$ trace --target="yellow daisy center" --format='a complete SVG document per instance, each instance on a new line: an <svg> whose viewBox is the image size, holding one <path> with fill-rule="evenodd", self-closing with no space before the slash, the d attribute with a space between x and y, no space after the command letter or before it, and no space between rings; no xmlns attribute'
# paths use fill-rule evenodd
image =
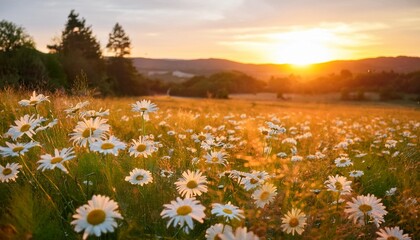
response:
<svg viewBox="0 0 420 240"><path fill-rule="evenodd" d="M145 107L141 107L140 110L141 111L143 112L149 110Z"/></svg>
<svg viewBox="0 0 420 240"><path fill-rule="evenodd" d="M258 180L254 178L253 177L250 181L251 184L255 184L258 183Z"/></svg>
<svg viewBox="0 0 420 240"><path fill-rule="evenodd" d="M136 178L137 181L140 181L144 179L144 176L142 175L138 175Z"/></svg>
<svg viewBox="0 0 420 240"><path fill-rule="evenodd" d="M29 130L31 126L30 124L25 124L21 126L20 130L21 132L25 132Z"/></svg>
<svg viewBox="0 0 420 240"><path fill-rule="evenodd" d="M185 216L191 213L192 212L192 208L190 206L186 205L182 206L177 209L177 215Z"/></svg>
<svg viewBox="0 0 420 240"><path fill-rule="evenodd" d="M215 240L223 240L218 236L221 234L216 234L214 238L212 239Z"/></svg>
<svg viewBox="0 0 420 240"><path fill-rule="evenodd" d="M25 148L22 146L18 146L12 149L12 151L16 153L17 152L19 152L23 150Z"/></svg>
<svg viewBox="0 0 420 240"><path fill-rule="evenodd" d="M98 225L104 222L106 218L106 213L101 209L95 209L91 211L90 211L88 215L87 216L87 222L92 225Z"/></svg>
<svg viewBox="0 0 420 240"><path fill-rule="evenodd" d="M268 131L267 130L263 130L262 133L264 135L268 135Z"/></svg>
<svg viewBox="0 0 420 240"><path fill-rule="evenodd" d="M38 103L38 101L36 100L32 100L28 103L31 105L34 105Z"/></svg>
<svg viewBox="0 0 420 240"><path fill-rule="evenodd" d="M116 146L114 144L110 143L104 143L101 145L101 149L106 150L112 149Z"/></svg>
<svg viewBox="0 0 420 240"><path fill-rule="evenodd" d="M335 182L335 188L339 191L343 190L343 185L339 182Z"/></svg>
<svg viewBox="0 0 420 240"><path fill-rule="evenodd" d="M231 214L234 212L232 210L225 208L224 207L223 212L227 214Z"/></svg>
<svg viewBox="0 0 420 240"><path fill-rule="evenodd" d="M264 201L268 199L270 195L270 193L266 191L265 191L261 193L260 198L260 199Z"/></svg>
<svg viewBox="0 0 420 240"><path fill-rule="evenodd" d="M199 135L198 138L198 140L203 141L206 139L206 136L202 135Z"/></svg>
<svg viewBox="0 0 420 240"><path fill-rule="evenodd" d="M61 157L55 157L51 159L51 164L55 164L59 163L64 159Z"/></svg>
<svg viewBox="0 0 420 240"><path fill-rule="evenodd" d="M390 236L386 239L389 240L398 240L400 239L394 236Z"/></svg>
<svg viewBox="0 0 420 240"><path fill-rule="evenodd" d="M188 182L186 186L188 187L186 188L192 189L196 188L198 185L196 181L194 180L192 180Z"/></svg>
<svg viewBox="0 0 420 240"><path fill-rule="evenodd" d="M2 174L6 176L12 173L12 169L8 168L4 168L2 172Z"/></svg>
<svg viewBox="0 0 420 240"><path fill-rule="evenodd" d="M82 137L85 138L87 138L91 136L96 129L94 128L86 128L82 133Z"/></svg>
<svg viewBox="0 0 420 240"><path fill-rule="evenodd" d="M341 159L340 162L342 164L346 163L348 161L345 159Z"/></svg>
<svg viewBox="0 0 420 240"><path fill-rule="evenodd" d="M299 220L296 218L291 218L289 221L290 228L291 227L295 227L299 225Z"/></svg>
<svg viewBox="0 0 420 240"><path fill-rule="evenodd" d="M146 150L147 146L144 144L139 144L136 149L138 152L142 152Z"/></svg>
<svg viewBox="0 0 420 240"><path fill-rule="evenodd" d="M371 206L366 204L363 204L359 206L359 210L363 212L365 214L373 209L372 208Z"/></svg>
<svg viewBox="0 0 420 240"><path fill-rule="evenodd" d="M212 157L211 161L214 163L220 162L218 161L220 160L216 157Z"/></svg>

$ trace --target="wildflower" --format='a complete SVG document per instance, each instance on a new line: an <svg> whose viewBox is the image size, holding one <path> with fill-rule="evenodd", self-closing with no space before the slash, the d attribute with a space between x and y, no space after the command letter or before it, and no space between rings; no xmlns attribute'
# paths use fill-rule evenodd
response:
<svg viewBox="0 0 420 240"><path fill-rule="evenodd" d="M169 178L170 177L173 175L173 171L169 170L162 169L160 172L160 175L163 177Z"/></svg>
<svg viewBox="0 0 420 240"><path fill-rule="evenodd" d="M241 210L236 206L232 205L229 201L227 204L223 204L215 203L212 204L212 208L211 213L217 216L221 216L226 218L226 220L231 220L235 219L239 220L244 217L243 212L244 214L243 210Z"/></svg>
<svg viewBox="0 0 420 240"><path fill-rule="evenodd" d="M120 213L117 211L118 207L118 203L112 200L108 196L94 195L91 200L88 201L88 204L81 206L76 210L76 214L73 215L74 220L70 223L75 226L75 231L80 232L84 230L83 239L86 239L90 235L94 235L98 237L103 233L113 232L117 225L116 218L123 219Z"/></svg>
<svg viewBox="0 0 420 240"><path fill-rule="evenodd" d="M42 126L40 126L34 131L37 132L43 131L49 128L51 128L57 124L58 123L58 119L54 119L46 125Z"/></svg>
<svg viewBox="0 0 420 240"><path fill-rule="evenodd" d="M326 190L330 191L337 192L341 195L346 195L350 194L352 190L350 185L351 185L352 182L351 181L347 181L347 178L342 176L337 175L335 176L328 176L328 180L324 182L324 183L328 189Z"/></svg>
<svg viewBox="0 0 420 240"><path fill-rule="evenodd" d="M152 155L152 154L158 150L157 145L156 147L157 142L155 142L148 136L140 136L138 140L137 141L133 139L131 145L129 149L130 156L133 156L138 157L139 155L144 157L145 158Z"/></svg>
<svg viewBox="0 0 420 240"><path fill-rule="evenodd" d="M23 136L23 135L27 135L30 139L36 133L35 131L37 127L39 127L41 122L45 121L45 119L39 116L31 115L26 114L18 120L15 120L15 126L12 125L9 130L8 129L7 135L11 136L13 140L15 140Z"/></svg>
<svg viewBox="0 0 420 240"><path fill-rule="evenodd" d="M211 152L206 154L205 158L207 163L214 164L220 164L226 166L226 161L227 163L226 157L228 156L225 152L219 151L211 151Z"/></svg>
<svg viewBox="0 0 420 240"><path fill-rule="evenodd" d="M76 113L78 111L82 108L88 105L89 103L89 101L83 101L85 102L80 102L75 105L76 106L72 106L69 108L64 110L64 111L67 115L67 117L69 117Z"/></svg>
<svg viewBox="0 0 420 240"><path fill-rule="evenodd" d="M257 207L262 208L267 204L268 204L273 201L275 196L277 195L277 189L273 184L269 183L266 183L263 185L252 194L252 197L255 201L255 205L256 203Z"/></svg>
<svg viewBox="0 0 420 240"><path fill-rule="evenodd" d="M110 136L109 139L105 140L99 140L92 143L91 142L90 149L91 151L106 154L113 154L114 156L118 156L118 152L119 150L123 150L126 148L126 144L122 142L117 138L114 136Z"/></svg>
<svg viewBox="0 0 420 240"><path fill-rule="evenodd" d="M63 172L68 173L68 171L63 164L63 163L72 159L75 157L74 154L73 148L64 148L60 151L56 148L54 152L56 154L53 156L49 154L41 155L41 159L36 163L40 164L37 169L41 169L43 171L47 169L53 169L56 167L62 170Z"/></svg>
<svg viewBox="0 0 420 240"><path fill-rule="evenodd" d="M241 183L247 191L255 188L261 185L264 181L263 179L258 178L255 174L249 173L247 173L245 177L246 178L242 178Z"/></svg>
<svg viewBox="0 0 420 240"><path fill-rule="evenodd" d="M103 119L99 117L94 119L84 119L77 124L72 133L70 133L71 138L69 139L76 145L84 147L105 137L110 128L110 124L107 124L107 119Z"/></svg>
<svg viewBox="0 0 420 240"><path fill-rule="evenodd" d="M131 171L129 176L125 177L125 181L127 181L134 185L138 185L142 186L146 184L151 183L153 182L153 178L151 172L143 169L140 169L136 168Z"/></svg>
<svg viewBox="0 0 420 240"><path fill-rule="evenodd" d="M300 236L304 230L304 228L306 224L306 216L301 210L296 208L292 208L292 210L287 213L282 219L282 223L281 227L285 232L289 234L290 233L295 234L296 231Z"/></svg>
<svg viewBox="0 0 420 240"><path fill-rule="evenodd" d="M2 183L11 181L15 181L19 172L18 169L22 166L17 163L7 163L5 167L4 168L1 164L0 167L0 180Z"/></svg>
<svg viewBox="0 0 420 240"><path fill-rule="evenodd" d="M156 104L150 102L152 101L149 100L140 100L142 101L138 101L130 106L132 106L132 111L135 112L139 112L145 121L148 121L149 119L149 113L155 112L159 109L156 105Z"/></svg>
<svg viewBox="0 0 420 240"><path fill-rule="evenodd" d="M395 193L397 189L398 188L394 187L386 191L385 195L388 196L393 196Z"/></svg>
<svg viewBox="0 0 420 240"><path fill-rule="evenodd" d="M303 159L303 157L299 156L292 156L291 159L292 162L302 161Z"/></svg>
<svg viewBox="0 0 420 240"><path fill-rule="evenodd" d="M109 109L105 110L102 110L102 108L98 111L92 110L81 112L80 115L81 118L89 118L104 117L109 116Z"/></svg>
<svg viewBox="0 0 420 240"><path fill-rule="evenodd" d="M376 233L380 236L376 239L379 240L411 240L411 238L407 235L409 234L403 234L403 230L402 230L397 226L398 227L394 227L390 228L386 227L383 229L381 229L377 232Z"/></svg>
<svg viewBox="0 0 420 240"><path fill-rule="evenodd" d="M177 187L178 192L184 197L189 198L195 196L200 196L202 193L207 192L207 186L205 185L207 182L206 177L201 175L203 174L198 170L194 172L188 170L182 174L183 177L178 179L178 181L174 184L178 186Z"/></svg>
<svg viewBox="0 0 420 240"><path fill-rule="evenodd" d="M374 222L377 227L384 221L383 216L387 214L387 210L386 212L385 207L380 201L382 200L377 198L373 195L368 194L367 196L362 195L356 197L358 199L352 198L352 202L348 202L345 212L349 214L349 219L353 219L354 223L358 223L363 225L369 222Z"/></svg>
<svg viewBox="0 0 420 240"><path fill-rule="evenodd" d="M219 223L209 227L206 231L205 238L208 240L222 239L222 236L224 236L228 234L228 233L232 233L232 227L228 225L224 225Z"/></svg>
<svg viewBox="0 0 420 240"><path fill-rule="evenodd" d="M334 160L336 161L334 161L337 167L346 167L352 165L353 165L353 164L349 158L345 157L340 157L336 159Z"/></svg>
<svg viewBox="0 0 420 240"><path fill-rule="evenodd" d="M37 95L35 91L33 91L32 95L29 100L27 100L25 99L18 102L21 106L35 106L42 102L46 101L50 102L49 97L42 94Z"/></svg>
<svg viewBox="0 0 420 240"><path fill-rule="evenodd" d="M259 237L252 232L248 232L246 227L238 227L235 231L235 233L231 232L227 232L222 235L221 238L223 240L259 240Z"/></svg>
<svg viewBox="0 0 420 240"><path fill-rule="evenodd" d="M349 172L350 177L354 177L355 178L360 177L364 175L364 172L360 170L354 170Z"/></svg>
<svg viewBox="0 0 420 240"><path fill-rule="evenodd" d="M173 201L169 204L164 204L165 209L159 214L164 218L171 218L168 222L167 227L168 227L172 224L174 227L179 226L187 233L194 228L193 219L203 224L203 219L205 216L204 212L205 208L199 201L194 198L188 198L182 199L178 197Z"/></svg>
<svg viewBox="0 0 420 240"><path fill-rule="evenodd" d="M283 139L281 143L284 144L288 143L296 146L297 145L297 141L293 138L286 138L284 139Z"/></svg>
<svg viewBox="0 0 420 240"><path fill-rule="evenodd" d="M23 156L24 154L25 153L29 151L29 149L35 146L39 146L39 143L31 141L32 142L26 143L15 143L17 144L6 142L7 147L1 147L0 145L0 153L3 157L12 156Z"/></svg>

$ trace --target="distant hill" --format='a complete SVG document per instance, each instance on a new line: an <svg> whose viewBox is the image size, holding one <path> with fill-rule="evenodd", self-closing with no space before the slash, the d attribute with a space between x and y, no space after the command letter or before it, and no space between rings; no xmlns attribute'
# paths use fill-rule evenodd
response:
<svg viewBox="0 0 420 240"><path fill-rule="evenodd" d="M336 73L340 73L341 70L348 70L353 73L370 72L393 71L403 73L420 71L420 57L412 57L401 56L397 57L382 57L357 60L340 60L316 64L306 67L298 67L287 64L248 64L222 59L206 59L186 60L164 59L132 58L134 65L140 73L165 80L174 81L184 78L188 78L194 75L209 75L217 72L234 70L242 72L262 80L266 80L273 76L288 76L292 74L301 76L305 78L309 78Z"/></svg>

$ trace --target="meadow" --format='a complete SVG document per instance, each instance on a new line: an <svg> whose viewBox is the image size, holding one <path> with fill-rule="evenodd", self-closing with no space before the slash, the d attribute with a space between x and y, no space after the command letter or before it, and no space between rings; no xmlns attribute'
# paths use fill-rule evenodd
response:
<svg viewBox="0 0 420 240"><path fill-rule="evenodd" d="M72 97L58 94L38 93L22 92L3 90L0 94L0 239L274 239L417 239L420 235L418 216L420 191L419 186L419 159L420 112L418 107L373 104L303 103L264 101L195 99L164 97L128 98L108 98Z"/></svg>

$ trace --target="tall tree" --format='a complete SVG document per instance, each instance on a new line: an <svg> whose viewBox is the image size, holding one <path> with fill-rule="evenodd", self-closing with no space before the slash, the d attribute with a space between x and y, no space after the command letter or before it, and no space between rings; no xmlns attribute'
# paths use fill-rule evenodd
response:
<svg viewBox="0 0 420 240"><path fill-rule="evenodd" d="M31 36L26 33L23 27L18 26L15 24L11 22L5 20L1 20L3 21L0 21L0 52L7 52L15 50L22 47L30 48L34 48L35 44Z"/></svg>
<svg viewBox="0 0 420 240"><path fill-rule="evenodd" d="M129 38L122 27L119 23L116 23L112 31L109 35L109 38L108 43L106 47L109 51L114 53L116 58L117 57L123 57L126 55L130 55L131 46L131 42Z"/></svg>

